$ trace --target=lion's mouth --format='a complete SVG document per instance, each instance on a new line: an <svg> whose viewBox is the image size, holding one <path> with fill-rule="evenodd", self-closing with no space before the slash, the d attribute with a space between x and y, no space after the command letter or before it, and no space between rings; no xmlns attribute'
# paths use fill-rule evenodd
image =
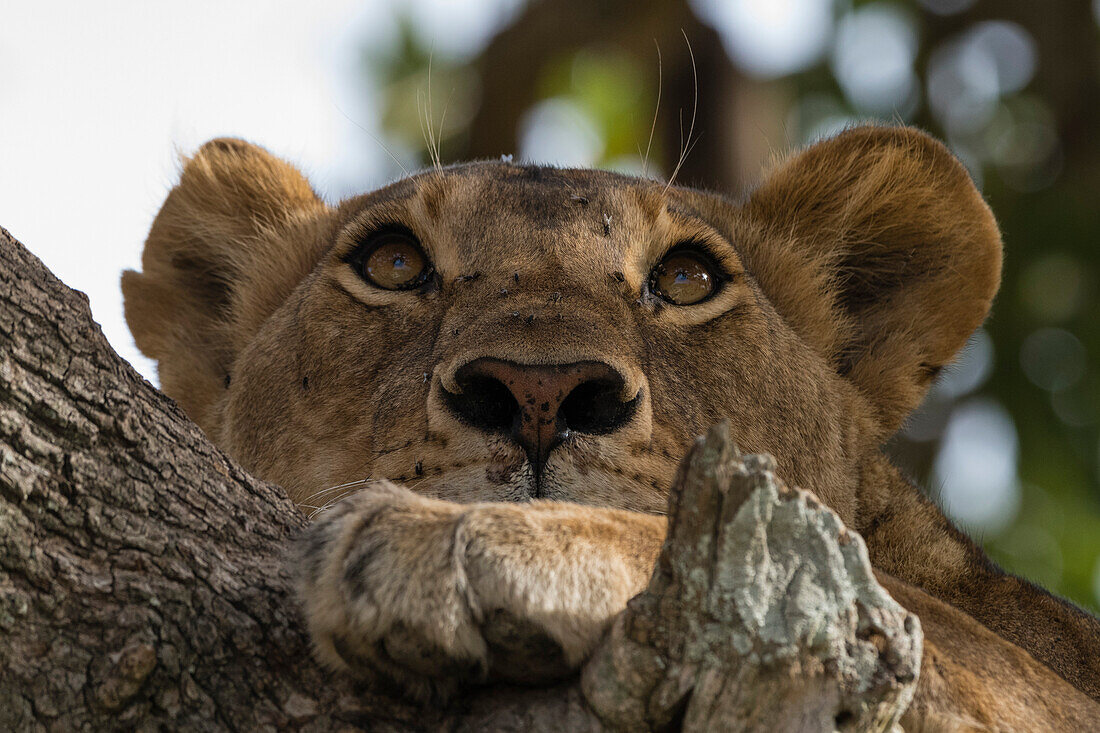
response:
<svg viewBox="0 0 1100 733"><path fill-rule="evenodd" d="M461 503L492 502L523 502L543 500L593 504L660 513L666 510L668 487L677 462L672 451L655 448L651 443L616 441L603 436L570 431L539 466L533 463L526 451L507 435L486 436L471 430L449 435L447 440L416 441L378 458L372 467L371 476L386 479L428 496Z"/></svg>

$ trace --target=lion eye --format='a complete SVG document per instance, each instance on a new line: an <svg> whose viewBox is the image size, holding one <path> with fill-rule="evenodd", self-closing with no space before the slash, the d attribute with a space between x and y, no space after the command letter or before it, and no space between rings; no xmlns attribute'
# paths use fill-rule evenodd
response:
<svg viewBox="0 0 1100 733"><path fill-rule="evenodd" d="M709 258L702 254L691 250L678 250L670 253L655 267L651 275L651 290L665 300L676 305L691 305L703 301L713 293L716 287L715 267Z"/></svg>
<svg viewBox="0 0 1100 733"><path fill-rule="evenodd" d="M409 232L403 231L385 231L372 236L362 250L364 254L360 260L360 274L369 282L378 287L389 290L405 290L417 287L426 281L431 273L431 266L416 237Z"/></svg>

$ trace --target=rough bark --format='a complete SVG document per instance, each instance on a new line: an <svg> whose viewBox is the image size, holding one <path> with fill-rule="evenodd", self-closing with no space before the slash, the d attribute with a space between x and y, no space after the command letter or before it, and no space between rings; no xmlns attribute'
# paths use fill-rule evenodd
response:
<svg viewBox="0 0 1100 733"><path fill-rule="evenodd" d="M837 515L806 492L786 487L775 475L770 456L739 456L723 423L701 438L681 467L672 499L670 531L648 589L632 600L584 671L582 687L588 701L608 726L621 730L666 729L674 725L685 731L772 731L893 730L914 695L923 642L919 621L897 603L876 583L862 538L844 528Z"/></svg>
<svg viewBox="0 0 1100 733"><path fill-rule="evenodd" d="M580 683L540 690L504 688L479 690L453 710L422 710L387 695L385 686L350 682L315 665L291 595L285 548L306 521L279 488L251 477L209 442L175 406L114 353L89 315L86 298L59 282L32 256L0 228L0 730L224 729L517 730L601 730L604 726L642 728L672 721L697 730L718 722L782 715L808 731L846 721L889 725L907 705L920 655L920 631L874 582L861 541L807 495L780 487L761 460L739 460L720 431L695 448L674 490L672 529L652 584L622 615ZM759 622L740 620L749 612L762 614ZM732 541L748 530L751 542Z"/></svg>

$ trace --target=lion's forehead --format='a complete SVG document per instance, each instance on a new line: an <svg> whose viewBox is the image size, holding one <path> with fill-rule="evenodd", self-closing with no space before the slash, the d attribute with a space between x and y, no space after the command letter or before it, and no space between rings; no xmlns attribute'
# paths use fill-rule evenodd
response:
<svg viewBox="0 0 1100 733"><path fill-rule="evenodd" d="M638 261L651 238L664 236L669 229L667 210L684 211L677 190L657 181L606 171L493 162L475 162L419 173L362 198L364 208L397 202L408 212L406 224L426 235L430 249L446 248L468 273L501 269L520 272L534 268L598 268L611 273Z"/></svg>

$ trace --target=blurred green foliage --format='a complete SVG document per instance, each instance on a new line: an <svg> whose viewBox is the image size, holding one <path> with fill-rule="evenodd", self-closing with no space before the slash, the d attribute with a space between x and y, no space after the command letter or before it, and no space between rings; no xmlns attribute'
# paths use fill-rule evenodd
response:
<svg viewBox="0 0 1100 733"><path fill-rule="evenodd" d="M1100 306L1096 285L1100 242L1100 38L1092 2L1008 3L978 0L862 0L832 4L833 26L821 54L810 63L764 79L740 68L728 79L741 111L723 124L698 129L693 154L714 165L743 165L739 179L750 180L763 159L731 161L725 140L750 140L764 130L781 129L776 148L803 144L858 120L873 118L919 125L943 138L970 168L1002 225L1006 248L1003 287L986 329L993 349L969 349L956 373L936 388L922 411L890 446L898 461L948 507L999 563L1095 611L1100 607ZM661 28L658 14L626 1L600 0L601 9L623 21L545 53L533 47L523 59L523 79L537 79L531 111L547 100L567 103L598 138L587 164L640 170L658 98L657 49L632 41L642 22L666 51L682 41L678 25ZM381 118L387 136L415 166L428 161L425 124L441 129L444 160L486 154L469 148L470 124L483 124L508 91L483 88L488 63L500 63L495 44L470 58L441 58L407 21L398 43L367 58L366 72L383 89ZM986 449L1008 457L1012 475L985 495L954 486L961 467L945 459L944 434L960 441L955 453L971 463L961 475L987 480ZM679 151L659 134L653 140L651 173L666 175ZM682 61L663 69L663 98L690 81ZM976 420L951 422L961 414L990 414L1007 414L1008 438ZM696 47L700 79L718 74L714 55ZM516 154L521 154L535 114L517 121ZM530 3L505 32L536 21L539 3ZM706 6L707 2L667 3L681 14ZM690 108L663 109L682 128ZM715 107L720 100L699 96L700 107ZM955 384L967 374L979 376L961 387Z"/></svg>

